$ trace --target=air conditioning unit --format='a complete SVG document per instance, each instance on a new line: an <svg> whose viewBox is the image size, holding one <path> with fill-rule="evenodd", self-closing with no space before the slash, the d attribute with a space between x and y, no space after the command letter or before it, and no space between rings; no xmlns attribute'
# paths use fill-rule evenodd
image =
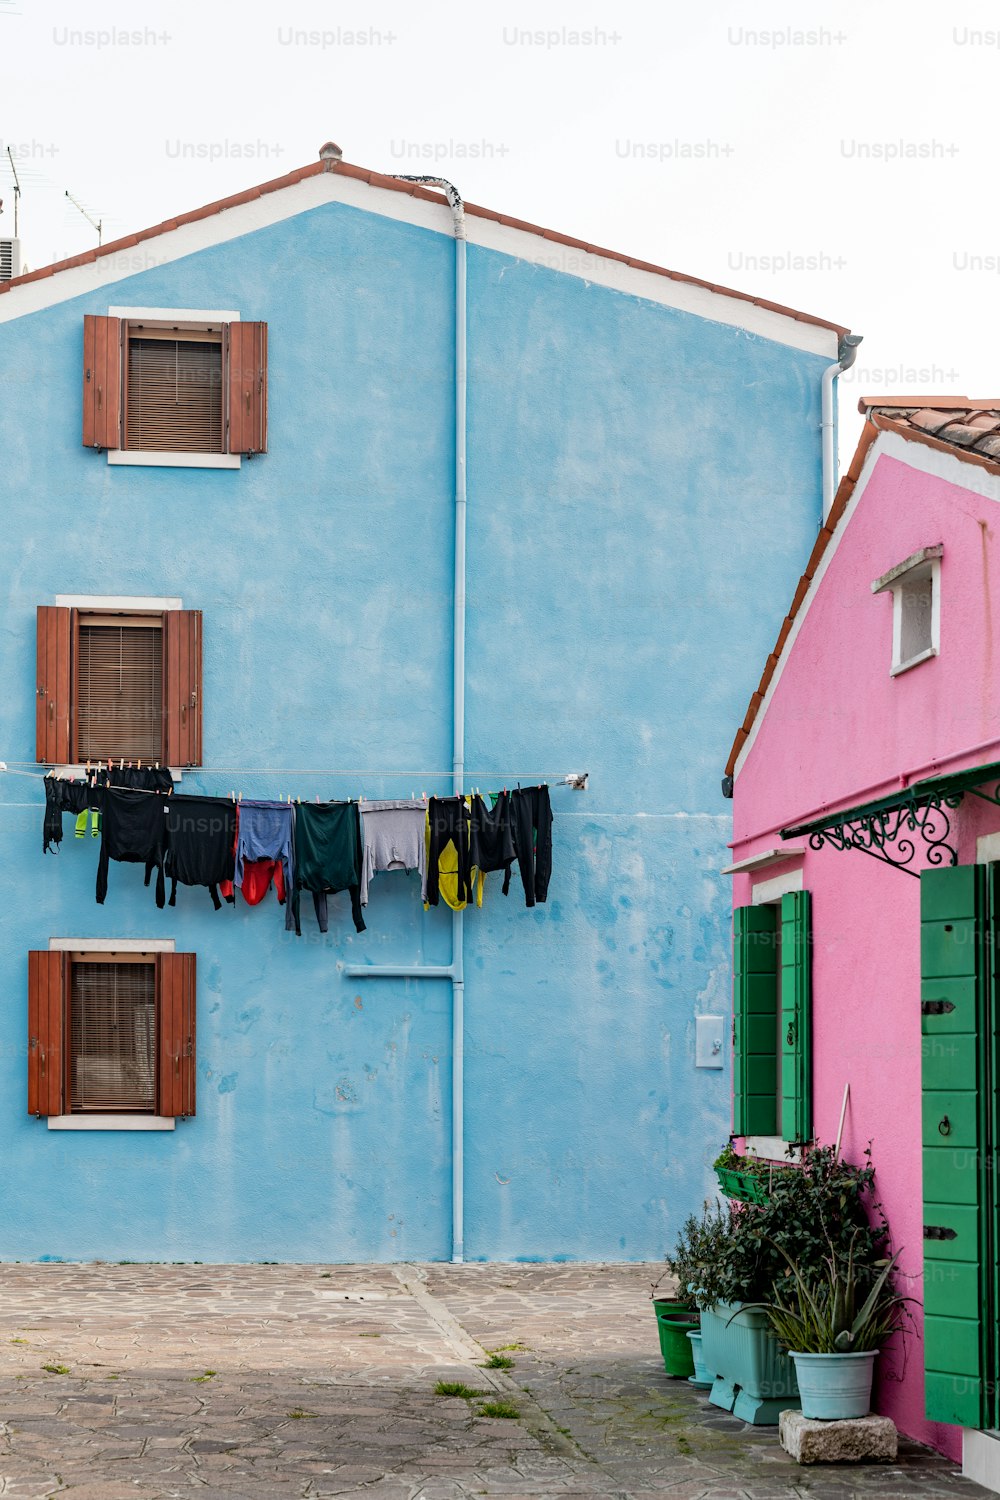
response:
<svg viewBox="0 0 1000 1500"><path fill-rule="evenodd" d="M9 281L21 275L21 241L16 238L0 238L0 282Z"/></svg>

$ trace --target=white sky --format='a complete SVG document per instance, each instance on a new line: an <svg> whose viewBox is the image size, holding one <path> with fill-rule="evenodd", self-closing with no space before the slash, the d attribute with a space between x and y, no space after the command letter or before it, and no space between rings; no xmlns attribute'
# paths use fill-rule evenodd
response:
<svg viewBox="0 0 1000 1500"><path fill-rule="evenodd" d="M996 206L996 103L1000 88L1000 9L981 0L956 10L940 5L745 3L723 0L702 7L556 0L499 7L442 3L345 5L296 0L275 7L146 0L143 4L0 1L0 235L14 232L7 145L13 150L23 189L20 227L26 264L36 267L93 246L97 235L63 195L68 188L104 226L104 242L303 165L332 136L351 163L383 171L434 171L453 179L468 199L563 232L849 325L865 336L856 375L842 385L843 457L852 450L860 426L854 410L859 393L1000 395L991 357L1000 282L1000 229Z"/></svg>

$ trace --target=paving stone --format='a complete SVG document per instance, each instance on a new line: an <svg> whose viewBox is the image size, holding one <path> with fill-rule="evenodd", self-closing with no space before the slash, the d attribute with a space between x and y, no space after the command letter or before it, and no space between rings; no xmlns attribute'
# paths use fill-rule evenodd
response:
<svg viewBox="0 0 1000 1500"><path fill-rule="evenodd" d="M953 1464L904 1442L895 1465L852 1471L848 1482L827 1468L799 1469L771 1432L748 1428L661 1371L647 1296L657 1268L637 1266L5 1266L0 1305L0 1497L45 1500L56 1491L72 1500L321 1500L352 1496L381 1500L530 1500L804 1500L892 1500L896 1494L935 1500L986 1494L955 1475ZM434 1395L441 1379L463 1382L488 1394L471 1402ZM522 1413L517 1421L479 1416L483 1399L512 1401ZM484 1370L485 1351L516 1343L511 1371ZM41 1370L42 1363L66 1364L72 1375L56 1377Z"/></svg>

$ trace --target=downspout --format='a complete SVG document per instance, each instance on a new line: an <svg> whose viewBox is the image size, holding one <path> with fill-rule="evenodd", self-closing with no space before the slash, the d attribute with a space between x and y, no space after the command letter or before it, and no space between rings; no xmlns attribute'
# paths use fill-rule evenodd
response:
<svg viewBox="0 0 1000 1500"><path fill-rule="evenodd" d="M837 361L824 369L821 381L822 441L822 517L825 524L832 508L838 481L838 470L836 448L836 424L834 412L834 379L853 365L862 336L848 333L840 342Z"/></svg>
<svg viewBox="0 0 1000 1500"><path fill-rule="evenodd" d="M465 706L466 548L467 352L467 239L463 199L454 185L441 177L394 174L400 180L442 190L452 211L455 243L455 402L453 681L453 750L452 791L455 796L464 793ZM345 971L352 977L450 978L452 989L452 1262L461 1263L464 1258L464 911L452 911L452 958L449 966L351 966Z"/></svg>

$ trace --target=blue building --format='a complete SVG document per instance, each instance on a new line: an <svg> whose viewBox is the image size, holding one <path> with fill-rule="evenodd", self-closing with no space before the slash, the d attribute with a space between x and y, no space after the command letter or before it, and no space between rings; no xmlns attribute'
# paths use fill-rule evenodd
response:
<svg viewBox="0 0 1000 1500"><path fill-rule="evenodd" d="M5 584L0 618L3 863L0 1137L5 1184L0 1257L152 1260L659 1259L709 1186L711 1156L728 1132L730 1077L712 1040L729 1008L728 892L718 875L729 816L718 796L717 761L821 521L821 382L842 349L845 329L475 208L431 186L363 172L329 151L305 170L0 287ZM298 799L405 798L548 783L555 818L549 899L528 910L517 875L507 899L491 874L481 909L424 908L416 874L376 875L361 934L337 895L325 936L304 901L301 938L287 932L274 896L215 909L206 891L181 886L176 905L158 909L137 865L111 862L106 904L94 901L99 841L67 820L59 854L42 854L43 775L116 754L172 764L179 794ZM116 1029L140 1025L130 996L148 982L156 1007L154 1092L144 1105L102 1088L100 1066L81 1096L74 1069L123 1045ZM80 998L95 973L109 986L91 1036Z"/></svg>

